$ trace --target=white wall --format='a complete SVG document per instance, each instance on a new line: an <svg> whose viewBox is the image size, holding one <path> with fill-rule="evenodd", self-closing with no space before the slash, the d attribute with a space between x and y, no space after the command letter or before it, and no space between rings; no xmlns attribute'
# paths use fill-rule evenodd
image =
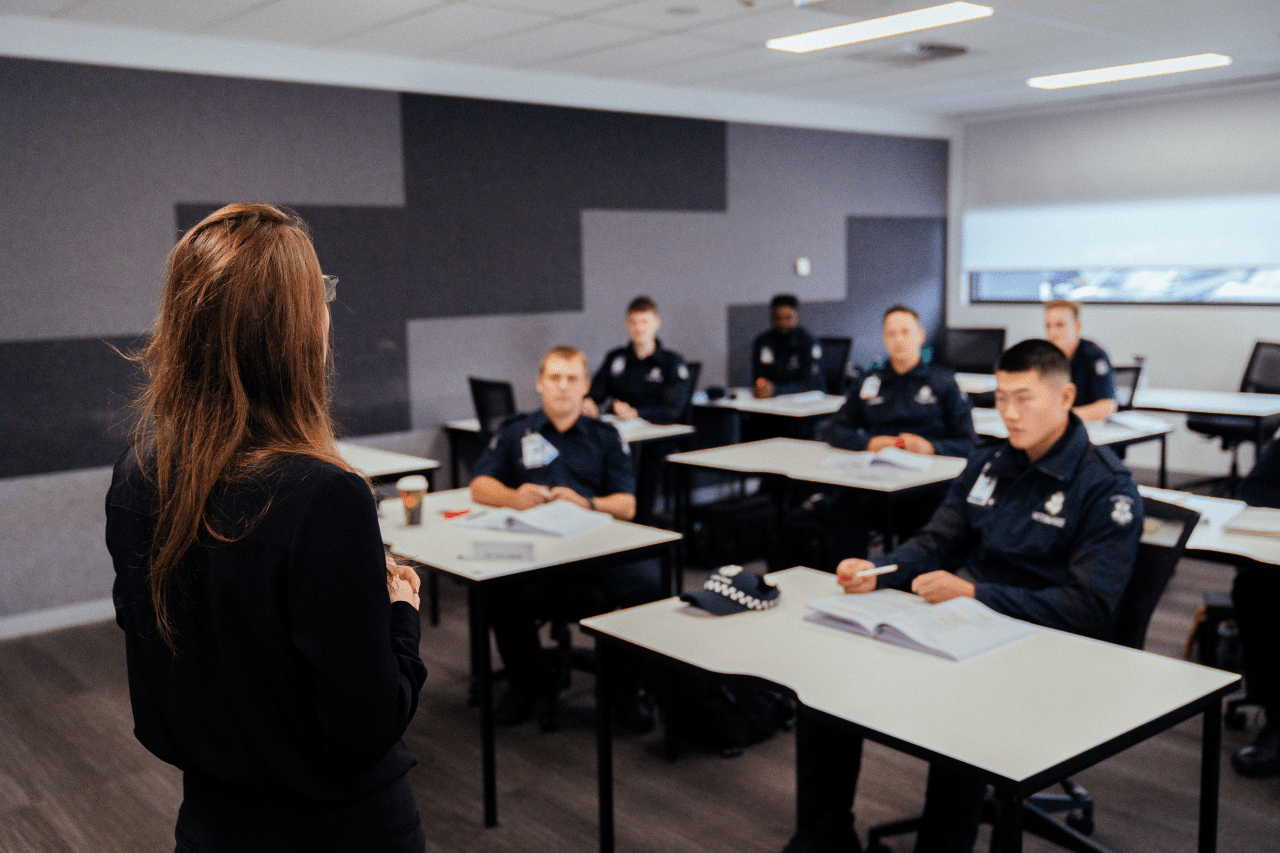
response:
<svg viewBox="0 0 1280 853"><path fill-rule="evenodd" d="M1280 85L1270 84L1177 99L1112 105L1057 114L981 121L968 124L955 151L958 173L953 172L953 217L975 210L987 215L1002 209L1124 211L1149 204L1158 212L1201 203L1207 210L1223 200L1280 196ZM1138 354L1146 355L1150 386L1235 390L1255 339L1280 340L1280 307L1131 306L1089 305L1084 314L1086 336L1102 344L1119 364ZM1005 326L1011 341L1044 334L1039 306L969 305L959 237L951 252L948 323L953 326ZM1211 442L1181 432L1170 446L1170 467L1176 470L1215 473L1225 470L1226 458ZM1242 240L1225 218L1209 215L1203 223L1202 246L1212 247L1202 263L1236 261ZM1072 250L1083 256L1087 247L1064 248L1075 237L1065 232L1060 236L1040 234L1054 265L1086 262L1069 260ZM1149 245L1153 235L1132 233L1132 243L1145 242L1142 254L1150 263L1162 251ZM1134 466L1154 465L1154 454L1143 450L1129 456ZM1280 263L1280 233L1274 234L1271 259L1258 257L1254 262Z"/></svg>

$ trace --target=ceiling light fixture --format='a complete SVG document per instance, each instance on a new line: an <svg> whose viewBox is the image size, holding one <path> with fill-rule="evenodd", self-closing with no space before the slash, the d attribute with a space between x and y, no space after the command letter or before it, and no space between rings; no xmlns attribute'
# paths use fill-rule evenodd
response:
<svg viewBox="0 0 1280 853"><path fill-rule="evenodd" d="M1041 89L1055 89L1176 73L1228 65L1233 61L1230 57L1213 53L1204 54L1096 69L1029 78L1026 82L1028 86Z"/></svg>
<svg viewBox="0 0 1280 853"><path fill-rule="evenodd" d="M953 2L944 5L783 37L768 40L765 44L767 48L796 53L801 53L824 49L991 16L994 11L991 7L965 2Z"/></svg>

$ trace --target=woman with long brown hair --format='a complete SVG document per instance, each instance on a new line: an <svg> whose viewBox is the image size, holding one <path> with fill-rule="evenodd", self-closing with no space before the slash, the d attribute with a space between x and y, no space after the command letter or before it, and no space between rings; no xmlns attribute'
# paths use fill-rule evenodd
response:
<svg viewBox="0 0 1280 853"><path fill-rule="evenodd" d="M184 797L176 824L177 851L422 851L425 841L406 773L415 762L402 740L427 672L418 655L417 576L384 558L371 488L337 455L327 404L329 310L335 280L324 276L302 221L267 204L225 206L186 232L173 251L154 337L141 359L148 378L133 446L118 460L107 502L107 543L116 568L114 595L118 623L124 631L136 736L152 753L184 771Z"/></svg>

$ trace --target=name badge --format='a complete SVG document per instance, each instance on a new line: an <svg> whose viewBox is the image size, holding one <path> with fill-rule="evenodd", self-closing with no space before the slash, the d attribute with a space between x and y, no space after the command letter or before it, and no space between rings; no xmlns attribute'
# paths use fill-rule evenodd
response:
<svg viewBox="0 0 1280 853"><path fill-rule="evenodd" d="M559 451L539 433L531 433L521 437L522 463L524 468L529 469L543 467L558 457Z"/></svg>
<svg viewBox="0 0 1280 853"><path fill-rule="evenodd" d="M997 481L987 473L991 463L986 464L967 496L967 503L979 506L986 506L990 504Z"/></svg>
<svg viewBox="0 0 1280 853"><path fill-rule="evenodd" d="M862 400L869 400L877 396L881 385L881 380L879 376L874 374L866 377L860 389L859 395Z"/></svg>

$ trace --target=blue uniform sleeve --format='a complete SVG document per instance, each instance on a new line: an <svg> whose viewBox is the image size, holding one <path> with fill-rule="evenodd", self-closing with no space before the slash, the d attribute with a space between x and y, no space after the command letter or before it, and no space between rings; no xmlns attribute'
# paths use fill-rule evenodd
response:
<svg viewBox="0 0 1280 853"><path fill-rule="evenodd" d="M604 410L603 404L612 396L610 384L610 367L613 357L613 353L608 353L600 367L594 375L587 396Z"/></svg>
<svg viewBox="0 0 1280 853"><path fill-rule="evenodd" d="M980 460L971 460L963 472L953 481L944 500L924 527L905 542L887 554L874 558L872 562L880 566L898 564L898 570L881 577L879 587L909 589L911 580L920 575L935 570L956 571L964 562L966 556L976 545L979 537L969 521L964 504L985 462L985 458Z"/></svg>
<svg viewBox="0 0 1280 853"><path fill-rule="evenodd" d="M1086 405L1104 399L1116 399L1115 376L1114 370L1105 351L1095 345L1090 347L1089 356L1087 388L1078 388L1076 405Z"/></svg>
<svg viewBox="0 0 1280 853"><path fill-rule="evenodd" d="M514 428L508 424L504 424L493 436L477 461L472 467L473 478L482 475L492 477L509 488L518 488L523 480L518 468L519 441Z"/></svg>
<svg viewBox="0 0 1280 853"><path fill-rule="evenodd" d="M960 390L953 376L949 382L941 386L944 390L941 401L944 407L944 416L948 437L932 441L936 454L967 458L972 451L976 441L972 418L972 405L967 395Z"/></svg>
<svg viewBox="0 0 1280 853"><path fill-rule="evenodd" d="M602 431L605 437L604 460L604 475L600 497L619 493L636 494L635 476L632 458L620 433L615 429L606 425L607 429Z"/></svg>
<svg viewBox="0 0 1280 853"><path fill-rule="evenodd" d="M1131 577L1142 528L1142 503L1132 480L1105 480L1091 490L1072 549L1068 565L1069 581L1064 584L1035 589L997 583L977 583L976 599L998 612L1040 625L1105 640L1111 639L1116 610ZM1118 508L1117 501L1126 505Z"/></svg>
<svg viewBox="0 0 1280 853"><path fill-rule="evenodd" d="M655 424L672 424L680 420L684 413L692 393L692 389L687 366L681 357L667 351L669 355L662 366L663 378L660 400L656 405L637 406L637 412L641 418Z"/></svg>
<svg viewBox="0 0 1280 853"><path fill-rule="evenodd" d="M1240 484L1238 491L1238 497L1246 501L1249 505L1280 508L1280 440L1274 438L1264 446L1253 468Z"/></svg>
<svg viewBox="0 0 1280 853"><path fill-rule="evenodd" d="M871 437L865 426L860 389L855 388L848 396L845 402L835 415L822 421L814 432L817 439L837 448L856 451L865 451Z"/></svg>

